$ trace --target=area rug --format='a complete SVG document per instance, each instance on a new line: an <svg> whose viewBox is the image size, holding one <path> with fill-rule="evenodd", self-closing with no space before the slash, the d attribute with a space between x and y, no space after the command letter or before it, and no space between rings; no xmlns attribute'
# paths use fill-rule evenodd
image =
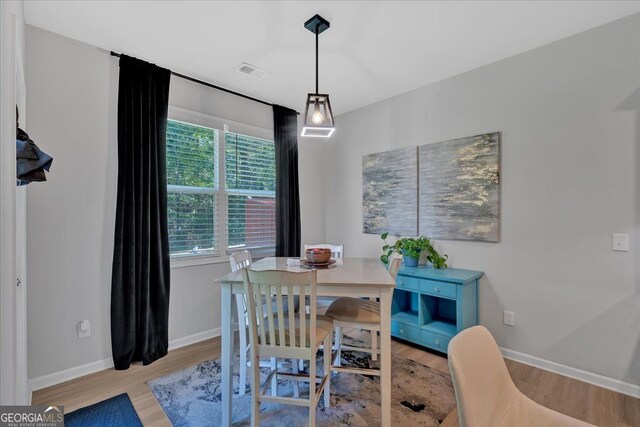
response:
<svg viewBox="0 0 640 427"><path fill-rule="evenodd" d="M116 396L86 407L81 408L65 415L64 420L64 425L68 427L112 427L121 426L134 427L138 426L143 427L127 394L124 393Z"/></svg>
<svg viewBox="0 0 640 427"><path fill-rule="evenodd" d="M402 357L392 356L392 425L405 426L438 426L455 406L454 390L449 375ZM153 393L174 426L218 426L221 420L221 384L220 377L221 367L219 359L214 359L148 382ZM331 373L331 406L325 409L321 400L317 408L316 421L317 426L370 426L379 425L381 416L380 403L379 378L357 374ZM262 403L261 408L261 426L307 426L308 408L268 403ZM238 426L250 426L251 391L249 383L244 386L248 394L238 396L238 361L236 357L234 371L233 425ZM346 365L366 367L372 363L367 354L360 352L344 352L342 363ZM290 382L282 380L278 384L278 395L283 396L293 396L293 388ZM308 384L302 383L300 389L301 396L308 396ZM322 358L318 357L318 373L322 373ZM267 368L261 371L262 382L266 379ZM350 345L358 344L357 340L351 339Z"/></svg>

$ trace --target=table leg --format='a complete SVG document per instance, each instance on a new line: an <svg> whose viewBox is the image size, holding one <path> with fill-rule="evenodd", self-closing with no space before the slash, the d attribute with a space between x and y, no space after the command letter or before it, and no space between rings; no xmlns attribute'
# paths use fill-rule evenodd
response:
<svg viewBox="0 0 640 427"><path fill-rule="evenodd" d="M221 342L221 362L222 388L221 392L222 396L222 421L221 425L226 427L231 426L232 406L232 397L233 367L232 363L233 355L233 342L234 338L232 326L232 284L223 284L221 290L221 333L222 337Z"/></svg>
<svg viewBox="0 0 640 427"><path fill-rule="evenodd" d="M380 313L381 317L380 334L380 365L381 373L380 377L381 393L382 427L391 427L391 332L390 328L391 314L391 302L393 294L393 289L381 289L380 302Z"/></svg>

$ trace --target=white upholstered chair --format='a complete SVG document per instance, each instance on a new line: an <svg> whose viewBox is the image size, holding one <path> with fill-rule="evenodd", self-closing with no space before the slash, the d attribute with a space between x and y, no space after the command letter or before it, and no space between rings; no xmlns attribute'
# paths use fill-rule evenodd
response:
<svg viewBox="0 0 640 427"><path fill-rule="evenodd" d="M333 302L326 311L326 315L334 319L335 341L334 347L335 351L333 367L340 367L341 363L340 359L342 350L353 350L371 353L372 360L376 360L379 352L377 342L377 335L380 329L380 305L377 301L346 297L340 297ZM344 327L371 330L371 344L370 348L355 347L344 345L342 341ZM389 259L388 270L394 279L397 274L402 256L403 255L395 254ZM341 371L360 371L355 369L342 368ZM373 375L379 375L379 370L374 370Z"/></svg>
<svg viewBox="0 0 640 427"><path fill-rule="evenodd" d="M448 348L448 362L456 397L460 427L482 427L486 426L505 427L511 426L532 427L538 426L553 427L584 427L592 425L540 405L523 394L512 381L499 348L489 331L484 326L474 326L459 333L450 342Z"/></svg>
<svg viewBox="0 0 640 427"><path fill-rule="evenodd" d="M316 376L316 355L321 343L330 350L331 344L332 319L325 316L316 316L316 297L317 271L293 272L275 270L269 271L255 271L243 269L250 334L250 344L252 367L252 401L251 422L252 426L260 426L260 402L269 402L309 407L309 426L315 426L315 412L320 397L324 391L324 405L328 408L330 401L330 354L325 355L323 373L321 377ZM263 385L260 385L260 376L259 361L260 357L271 357L309 360L309 374L304 374L279 372L277 366L270 371ZM295 381L309 381L309 398L277 396L277 381L279 377ZM303 313L285 312L282 300L287 299L290 307L294 305L294 295L303 301L308 297L310 301L310 314ZM275 383L276 393L271 396L265 395L270 383L273 390ZM266 300L266 313L263 305L261 300Z"/></svg>

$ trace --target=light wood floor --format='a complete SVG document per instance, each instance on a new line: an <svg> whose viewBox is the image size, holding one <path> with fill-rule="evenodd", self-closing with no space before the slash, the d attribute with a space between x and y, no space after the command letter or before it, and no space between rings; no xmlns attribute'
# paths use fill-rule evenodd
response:
<svg viewBox="0 0 640 427"><path fill-rule="evenodd" d="M65 405L65 413L122 393L128 393L141 420L145 426L167 426L171 425L147 385L147 381L219 356L220 352L220 339L216 338L171 351L165 358L145 367L136 365L125 371L106 370L34 392L33 397L33 404L44 404ZM555 410L600 426L640 426L640 400L532 367L507 360L507 365L516 384L524 393L535 401ZM449 372L446 358L394 340L392 352L441 371ZM458 427L456 409L444 420L442 427Z"/></svg>

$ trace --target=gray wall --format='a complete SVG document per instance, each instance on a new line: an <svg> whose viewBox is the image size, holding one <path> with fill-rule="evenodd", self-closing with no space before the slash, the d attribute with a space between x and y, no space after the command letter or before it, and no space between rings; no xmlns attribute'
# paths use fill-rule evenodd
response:
<svg viewBox="0 0 640 427"><path fill-rule="evenodd" d="M502 131L502 238L499 244L452 241L437 241L437 247L450 255L451 266L486 271L480 285L480 322L489 328L503 347L634 384L640 384L640 290L638 248L640 241L640 156L640 14L624 19L337 117L335 138L328 147L326 160L328 180L325 194L326 240L346 243L350 256L378 256L381 244L379 236L362 234L361 201L361 155L402 147L419 145L493 131ZM611 251L613 232L631 233L631 252ZM515 310L516 327L502 325L502 310Z"/></svg>
<svg viewBox="0 0 640 427"><path fill-rule="evenodd" d="M503 132L502 161L502 241L497 244L438 241L438 247L450 255L453 267L480 269L487 273L480 290L480 319L506 348L640 385L640 264L637 250L640 234L640 14L338 117L335 137L329 144L300 140L300 173L303 242L344 242L347 256L378 256L380 237L361 234L361 155L498 130ZM28 131L55 159L48 183L30 185L27 208L29 377L34 378L110 357L109 297L116 182L116 119L117 61L101 50L33 27L27 27ZM172 341L219 327L219 291L209 284L228 269L226 263L173 269L169 336ZM170 103L177 106L259 126L271 127L270 109L173 78ZM611 252L611 232L630 232L632 252ZM82 318L92 319L92 338L78 341L74 326ZM502 325L502 309L516 311L516 327Z"/></svg>
<svg viewBox="0 0 640 427"><path fill-rule="evenodd" d="M117 172L117 60L102 50L28 25L27 30L27 70L29 135L55 158L47 183L29 185L27 205L28 301L28 330L29 378L35 378L111 357L109 309ZM171 269L170 336L172 341L220 327L220 291L211 284L215 278L229 272L229 266L225 263ZM264 128L273 129L271 108L172 77L169 104ZM324 150L321 144L302 141L300 145L301 199L303 241L320 241L324 239L323 199L312 194L313 179L322 171ZM92 320L92 337L81 340L77 338L76 323L84 318Z"/></svg>

